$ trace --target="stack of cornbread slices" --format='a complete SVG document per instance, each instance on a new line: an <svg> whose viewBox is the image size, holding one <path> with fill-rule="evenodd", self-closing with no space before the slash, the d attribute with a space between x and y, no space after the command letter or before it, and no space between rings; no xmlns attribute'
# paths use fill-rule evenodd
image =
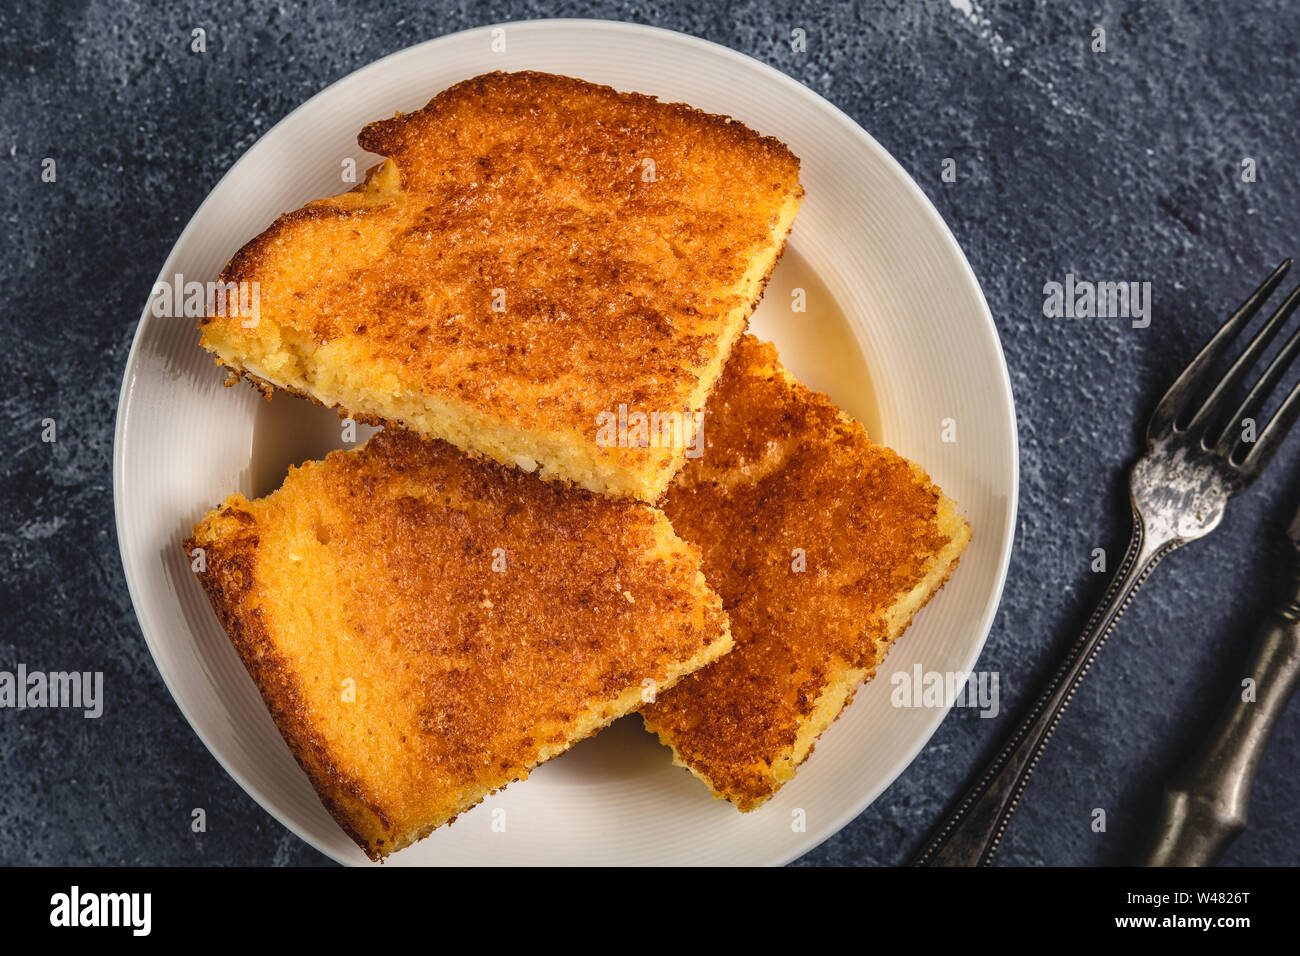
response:
<svg viewBox="0 0 1300 956"><path fill-rule="evenodd" d="M971 532L921 469L870 442L861 426L785 374L773 348L744 333L803 198L796 159L785 146L727 118L570 78L534 73L491 73L448 88L420 110L366 126L358 142L385 158L356 190L291 211L238 251L221 276L229 295L201 322L201 342L222 365L271 394L285 389L384 428L361 447L292 469L279 490L255 502L235 494L202 519L184 546L205 551L201 583L285 739L333 817L373 860L403 848L622 715L638 711L682 763L741 810L753 809L788 780L915 612L946 580ZM257 283L256 310L239 314L236 288Z"/></svg>

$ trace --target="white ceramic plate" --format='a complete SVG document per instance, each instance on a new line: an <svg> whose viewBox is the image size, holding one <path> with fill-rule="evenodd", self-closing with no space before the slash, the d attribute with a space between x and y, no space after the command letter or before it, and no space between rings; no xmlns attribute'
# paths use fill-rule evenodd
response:
<svg viewBox="0 0 1300 956"><path fill-rule="evenodd" d="M648 27L601 21L552 20L476 29L414 46L362 69L320 93L265 134L219 183L182 233L159 278L211 281L236 249L287 210L346 188L339 171L350 157L362 171L374 160L356 147L356 132L370 120L417 108L454 82L491 70L531 69L565 74L726 114L784 142L801 158L806 200L752 329L776 344L792 372L865 422L872 436L922 464L965 511L976 535L951 583L920 615L880 672L824 737L795 780L755 814L741 815L677 767L633 717L621 721L391 860L390 864L780 864L801 855L854 818L896 778L930 737L946 711L892 708L887 675L899 669L972 670L996 611L1009 558L1017 501L1017 444L1009 380L993 322L966 258L932 206L896 162L849 117L795 81L751 58L699 39ZM267 404L249 386L222 389L223 375L199 347L193 318L155 318L146 306L128 361L118 410L114 470L117 529L127 580L145 639L178 705L214 756L261 805L299 836L338 861L362 864L366 859L329 817L290 755L192 575L179 543L201 514L236 489L252 497L277 488L288 467L340 444L337 417L284 395ZM507 832L492 831L492 807L506 807ZM955 421L957 441L942 441L943 420ZM796 287L806 294L807 312L791 310ZM806 830L792 826L795 810L803 810Z"/></svg>

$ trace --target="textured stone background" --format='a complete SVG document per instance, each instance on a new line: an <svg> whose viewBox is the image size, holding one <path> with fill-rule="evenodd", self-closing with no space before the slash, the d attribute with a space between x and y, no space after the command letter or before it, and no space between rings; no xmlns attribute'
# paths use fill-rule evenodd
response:
<svg viewBox="0 0 1300 956"><path fill-rule="evenodd" d="M882 4L696 3L273 3L0 3L0 167L4 192L4 423L10 439L0 498L0 667L103 669L112 697L101 721L62 711L0 712L0 863L327 863L265 814L213 761L183 719L153 667L127 596L114 537L110 467L117 392L136 320L163 259L192 212L234 160L279 118L327 84L389 52L470 26L541 16L605 16L678 29L735 48L785 71L848 112L898 158L941 210L979 275L1002 336L1018 405L1023 468L1018 539L1005 599L980 666L1002 672L1003 716L989 722L955 710L916 761L873 806L801 863L899 863L908 858L1090 609L1105 583L1087 567L1094 546L1121 552L1128 532L1123 475L1152 402L1223 316L1278 261L1299 251L1300 9L1289 0L1219 3L894 2ZM1122 864L1148 829L1162 780L1217 708L1288 554L1278 531L1300 497L1300 442L1294 443L1212 537L1167 559L1099 659L1030 784L998 861L1004 864ZM1229 863L1300 863L1300 706L1293 706L1277 731L1256 784L1249 829L1228 854ZM1069 272L1098 279L1151 280L1155 321L1140 332L1117 320L1045 320L1041 287ZM187 807L211 807L208 834L190 834ZM56 446L38 441L43 417L61 423ZM188 52L192 27L208 30L209 53ZM58 183L39 182L44 156L58 159ZM957 158L959 182L942 184L939 164ZM1090 831L1094 807L1107 808L1109 831ZM1242 157L1258 161L1258 182L1241 181ZM790 51L791 28L807 30L807 52ZM1107 53L1089 50L1095 26L1106 28Z"/></svg>

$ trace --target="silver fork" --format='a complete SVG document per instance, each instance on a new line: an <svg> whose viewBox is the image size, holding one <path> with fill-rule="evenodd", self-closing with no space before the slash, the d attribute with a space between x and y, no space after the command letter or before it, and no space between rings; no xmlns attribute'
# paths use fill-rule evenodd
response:
<svg viewBox="0 0 1300 956"><path fill-rule="evenodd" d="M1059 667L991 763L914 859L916 865L983 865L991 861L1022 792L1062 714L1110 632L1159 561L1171 551L1214 530L1221 521L1228 499L1246 489L1263 470L1300 414L1300 384L1294 386L1265 428L1255 431L1254 420L1300 350L1300 330L1294 331L1232 413L1226 414L1231 399L1300 303L1300 286L1287 297L1216 384L1210 372L1284 278L1293 260L1284 261L1223 325L1163 396L1147 427L1147 450L1129 475L1134 530L1127 552L1093 615ZM1198 406L1197 396L1210 393Z"/></svg>

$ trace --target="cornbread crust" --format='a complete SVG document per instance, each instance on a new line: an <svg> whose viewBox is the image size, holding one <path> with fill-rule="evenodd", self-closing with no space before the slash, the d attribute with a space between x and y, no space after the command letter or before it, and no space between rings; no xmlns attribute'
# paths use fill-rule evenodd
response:
<svg viewBox="0 0 1300 956"><path fill-rule="evenodd" d="M690 676L641 711L646 726L674 751L674 759L743 811L753 810L789 781L862 682L870 679L891 645L950 575L971 535L968 524L920 467L869 440L862 426L785 372L773 347L746 334L738 345L706 409L704 456L688 462L665 496L663 506L678 534L702 547L705 577L722 597L730 619L736 648L726 657ZM801 548L807 568L795 570Z"/></svg>
<svg viewBox="0 0 1300 956"><path fill-rule="evenodd" d="M244 329L228 294L225 308L201 320L201 344L229 369L362 418L393 421L477 454L603 493L655 501L685 460L684 447L609 447L597 442L598 416L620 409L663 414L700 411L767 283L802 199L797 160L785 146L722 116L565 77L527 72L486 74L453 86L416 112L370 124L358 136L362 148L387 157L355 191L314 202L282 217L238 252L220 276L223 283L259 283L257 326Z"/></svg>
<svg viewBox="0 0 1300 956"><path fill-rule="evenodd" d="M333 817L373 860L408 845L615 719L640 707L647 687L662 689L730 650L727 616L700 572L698 550L677 538L663 514L644 504L614 500L555 483L537 482L517 470L468 458L450 446L389 427L362 447L293 469L278 492L252 502L236 494L202 520L184 545L188 555L203 547L206 569L199 576L211 603L290 748Z"/></svg>

